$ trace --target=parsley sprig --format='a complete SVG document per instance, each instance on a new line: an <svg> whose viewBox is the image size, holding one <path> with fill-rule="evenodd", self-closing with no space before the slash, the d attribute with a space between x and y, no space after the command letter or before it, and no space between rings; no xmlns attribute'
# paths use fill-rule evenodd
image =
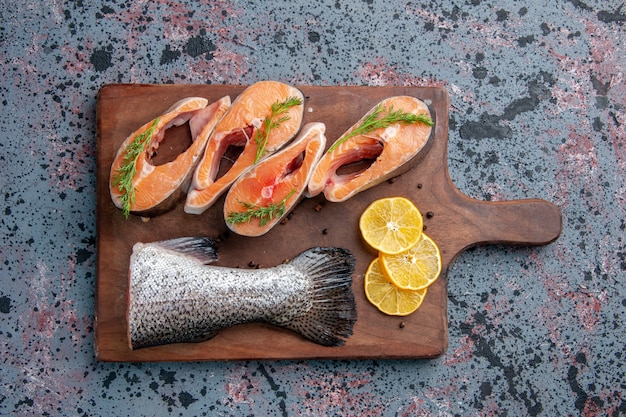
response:
<svg viewBox="0 0 626 417"><path fill-rule="evenodd" d="M345 141L354 136L366 134L372 131L380 128L384 128L397 123L406 124L423 123L429 126L434 124L431 118L425 114L415 114L393 109L392 105L386 114L381 117L381 115L385 109L379 104L371 114L366 117L360 125L333 144L329 149L328 152L332 151Z"/></svg>
<svg viewBox="0 0 626 417"><path fill-rule="evenodd" d="M150 127L145 131L137 136L124 150L125 154L121 165L114 174L113 181L113 186L116 187L121 194L120 197L123 214L127 219L130 213L130 208L135 199L135 191L133 181L136 171L136 166L138 158L146 149L147 146L151 141L160 118L156 118Z"/></svg>
<svg viewBox="0 0 626 417"><path fill-rule="evenodd" d="M261 128L255 132L254 139L257 144L257 148L256 157L254 162L255 164L265 155L267 143L270 131L274 129L284 122L290 119L289 115L283 115L292 107L302 104L302 100L300 98L291 96L287 98L284 102L275 102L271 107L271 114L263 120Z"/></svg>
<svg viewBox="0 0 626 417"><path fill-rule="evenodd" d="M259 226L263 226L267 224L267 222L275 218L279 218L285 214L286 206L285 208L286 201L297 191L294 187L287 195L287 196L277 203L272 203L267 206L259 206L259 205L247 202L239 201L240 204L244 207L245 211L239 212L230 212L227 216L226 220L230 223L246 223L255 218L259 220Z"/></svg>

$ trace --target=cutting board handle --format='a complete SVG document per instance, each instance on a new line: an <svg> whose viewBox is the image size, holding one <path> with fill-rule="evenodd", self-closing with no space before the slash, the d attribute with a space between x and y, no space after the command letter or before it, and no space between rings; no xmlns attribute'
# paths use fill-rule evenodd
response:
<svg viewBox="0 0 626 417"><path fill-rule="evenodd" d="M560 235L562 228L562 217L559 208L552 203L539 199L530 199L492 202L469 199L470 203L465 207L467 223L478 227L469 229L474 230L476 234L472 237L475 245L482 244L538 245L546 245L556 240Z"/></svg>

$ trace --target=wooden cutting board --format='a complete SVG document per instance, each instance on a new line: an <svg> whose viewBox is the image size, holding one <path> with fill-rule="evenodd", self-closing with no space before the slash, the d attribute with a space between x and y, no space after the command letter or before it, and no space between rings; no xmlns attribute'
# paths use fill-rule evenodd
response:
<svg viewBox="0 0 626 417"><path fill-rule="evenodd" d="M287 220L262 237L248 238L229 233L222 214L224 196L203 215L184 214L182 203L171 212L146 222L134 216L126 220L110 201L108 186L109 171L114 155L123 140L140 126L161 114L174 102L187 96L203 96L211 102L225 95L234 99L246 86L210 85L107 85L100 90L97 101L97 261L95 346L97 359L104 361L187 361L327 358L340 359L373 358L433 358L445 353L448 341L447 314L447 272L454 259L466 248L481 244L545 245L557 239L561 232L561 213L555 205L539 199L499 202L478 201L462 194L451 181L447 167L448 119L449 99L446 89L433 87L300 87L306 97L303 123L314 121L325 122L329 145L383 98L398 95L410 95L422 99L429 105L435 123L428 147L417 165L402 175L366 191L343 203L329 203L322 196L302 201ZM289 331L265 324L245 324L222 330L211 340L202 343L169 345L132 351L128 348L126 315L127 274L133 243L197 235L209 236L218 240L219 265L247 268L274 266L313 246L334 246L347 248L356 256L356 269L353 278L353 289L357 302L358 318L353 334L342 347L323 347L308 341ZM423 305L409 317L395 317L382 314L365 299L362 276L376 255L361 239L358 228L359 215L374 199L400 195L410 198L424 215L426 231L441 249L443 266L441 277L429 290ZM172 159L190 143L186 127L170 129L160 148L157 163Z"/></svg>

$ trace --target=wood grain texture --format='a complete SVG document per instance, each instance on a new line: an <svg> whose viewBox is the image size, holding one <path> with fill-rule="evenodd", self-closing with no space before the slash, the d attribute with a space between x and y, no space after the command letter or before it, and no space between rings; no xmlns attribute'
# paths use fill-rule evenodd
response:
<svg viewBox="0 0 626 417"><path fill-rule="evenodd" d="M405 94L420 98L429 104L435 125L427 147L411 170L392 180L366 191L343 203L329 203L321 196L302 201L293 211L287 222L278 225L266 235L255 238L237 236L228 231L223 218L223 197L210 209L201 215L185 214L181 203L173 211L145 222L134 216L126 221L110 200L108 186L109 171L114 155L122 141L139 126L157 116L179 99L190 96L204 96L212 102L227 94L234 99L246 86L208 85L107 85L100 90L97 103L97 268L96 295L96 358L103 361L179 361L324 358L343 359L374 358L433 358L445 353L448 342L447 313L447 271L454 260L464 249L481 244L545 245L557 239L561 232L561 214L557 207L547 201L536 199L502 202L484 202L467 197L456 188L448 175L447 154L449 98L446 89L433 87L300 87L306 97L304 122L323 121L327 127L328 146L373 106L386 97ZM126 298L129 260L133 243L197 235L209 236L218 240L219 265L246 267L253 265L268 267L282 262L313 246L336 246L350 249L357 259L353 283L358 312L354 333L343 347L323 347L308 341L289 331L265 324L247 324L225 329L209 341L192 344L177 344L131 351L128 347L126 328ZM414 202L423 214L433 212L434 216L425 219L428 233L441 248L443 267L441 278L431 287L421 308L412 315L400 318L383 315L364 298L363 275L376 254L360 239L358 219L363 210L376 198L405 195ZM187 146L190 139L178 127L161 145L159 158L171 158Z"/></svg>

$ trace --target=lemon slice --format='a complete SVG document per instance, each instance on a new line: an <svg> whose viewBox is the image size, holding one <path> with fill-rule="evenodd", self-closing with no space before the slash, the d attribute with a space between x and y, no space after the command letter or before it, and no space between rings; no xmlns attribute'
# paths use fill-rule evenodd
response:
<svg viewBox="0 0 626 417"><path fill-rule="evenodd" d="M364 240L374 249L387 254L396 254L407 250L416 244L420 239L423 228L423 219L421 213L411 201L403 197L390 197L377 200L372 203L365 209L360 218L359 227Z"/></svg>
<svg viewBox="0 0 626 417"><path fill-rule="evenodd" d="M409 315L419 308L422 303L427 292L427 288L417 291L401 289L389 281L384 274L380 267L379 258L375 258L370 264L364 278L365 293L368 300L382 312L389 315L404 316Z"/></svg>
<svg viewBox="0 0 626 417"><path fill-rule="evenodd" d="M432 283L436 281L441 272L441 255L439 249L433 240L423 232L418 243L406 251L394 255L384 254L379 255L382 271L389 279L393 283L401 289L418 290L429 287Z"/></svg>

